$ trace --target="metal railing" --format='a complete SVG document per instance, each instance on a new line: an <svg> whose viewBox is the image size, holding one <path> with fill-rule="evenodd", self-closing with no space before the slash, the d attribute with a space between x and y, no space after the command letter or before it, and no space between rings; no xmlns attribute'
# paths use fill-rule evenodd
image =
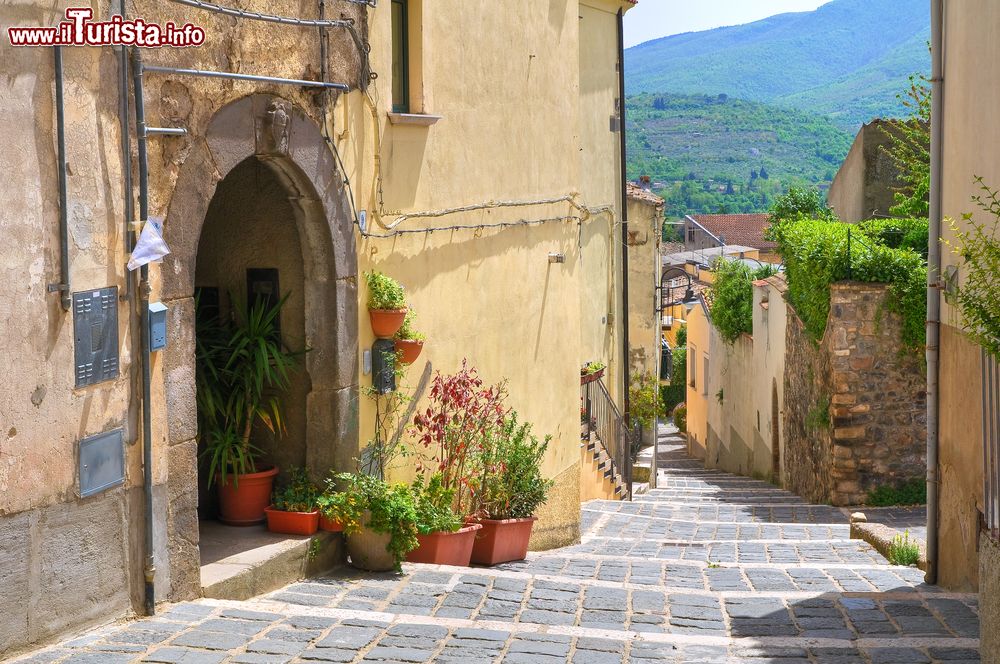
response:
<svg viewBox="0 0 1000 664"><path fill-rule="evenodd" d="M598 379L580 386L583 412L582 435L588 439L593 437L612 461L612 469L625 485L629 501L632 496L631 482L632 470L632 460L631 435L624 420L602 380Z"/></svg>
<svg viewBox="0 0 1000 664"><path fill-rule="evenodd" d="M994 539L1000 539L1000 363L983 349L982 354L982 384L984 472L984 524L987 531Z"/></svg>

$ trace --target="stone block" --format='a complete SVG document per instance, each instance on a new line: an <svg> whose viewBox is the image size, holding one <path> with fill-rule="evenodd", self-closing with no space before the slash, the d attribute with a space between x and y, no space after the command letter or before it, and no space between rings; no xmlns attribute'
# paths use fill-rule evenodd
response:
<svg viewBox="0 0 1000 664"><path fill-rule="evenodd" d="M831 402L834 405L852 405L856 403L857 399L856 395L852 393L840 393L832 395Z"/></svg>
<svg viewBox="0 0 1000 664"><path fill-rule="evenodd" d="M195 377L194 298L188 297L169 302L168 319L168 350L164 353L163 364L167 405L168 443L174 444L190 440L197 436L197 410Z"/></svg>
<svg viewBox="0 0 1000 664"><path fill-rule="evenodd" d="M862 438L866 435L866 426L854 426L852 427L847 427L835 428L833 434L834 439L839 440L854 440Z"/></svg>
<svg viewBox="0 0 1000 664"><path fill-rule="evenodd" d="M852 448L846 446L840 445L833 445L833 456L838 459L848 459L853 456L853 452Z"/></svg>
<svg viewBox="0 0 1000 664"><path fill-rule="evenodd" d="M28 609L26 600L29 596L31 517L30 513L22 513L11 516L0 517L0 613L4 618L0 622L0 654L27 643L28 639Z"/></svg>
<svg viewBox="0 0 1000 664"><path fill-rule="evenodd" d="M83 501L57 505L40 510L32 544L33 589L29 600L32 617L29 637L31 641L42 640L87 623L123 614L130 608L128 575L129 563L126 553L127 532L124 514L125 489L117 488Z"/></svg>

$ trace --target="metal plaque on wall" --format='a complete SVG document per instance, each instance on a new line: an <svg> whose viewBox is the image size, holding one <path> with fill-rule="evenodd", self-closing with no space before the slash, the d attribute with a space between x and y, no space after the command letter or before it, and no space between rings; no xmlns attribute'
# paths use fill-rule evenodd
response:
<svg viewBox="0 0 1000 664"><path fill-rule="evenodd" d="M89 437L79 441L79 474L80 498L94 495L124 482L124 460L123 431L119 429Z"/></svg>
<svg viewBox="0 0 1000 664"><path fill-rule="evenodd" d="M75 383L76 387L83 387L116 378L119 372L118 325L118 307L117 286L102 289L73 293L74 333Z"/></svg>

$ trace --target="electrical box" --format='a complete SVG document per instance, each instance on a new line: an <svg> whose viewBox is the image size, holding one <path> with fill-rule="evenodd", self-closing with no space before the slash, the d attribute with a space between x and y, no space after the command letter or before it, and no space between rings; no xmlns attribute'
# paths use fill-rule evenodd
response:
<svg viewBox="0 0 1000 664"><path fill-rule="evenodd" d="M372 349L372 382L374 390L382 395L396 390L395 371L396 354L394 342L390 339L379 339L374 342Z"/></svg>
<svg viewBox="0 0 1000 664"><path fill-rule="evenodd" d="M75 386L79 388L117 378L119 370L118 319L118 287L110 287L96 290L73 293L74 354Z"/></svg>
<svg viewBox="0 0 1000 664"><path fill-rule="evenodd" d="M112 431L85 438L79 442L79 477L80 497L83 498L94 495L124 482L124 458L123 433L120 428Z"/></svg>
<svg viewBox="0 0 1000 664"><path fill-rule="evenodd" d="M148 305L148 320L149 328L148 335L150 351L159 351L165 349L167 345L167 306L160 302L153 302Z"/></svg>

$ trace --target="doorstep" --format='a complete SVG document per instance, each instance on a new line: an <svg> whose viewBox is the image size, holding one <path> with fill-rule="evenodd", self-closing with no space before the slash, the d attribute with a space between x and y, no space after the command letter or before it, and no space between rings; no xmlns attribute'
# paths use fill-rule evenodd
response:
<svg viewBox="0 0 1000 664"><path fill-rule="evenodd" d="M321 531L312 536L293 536L270 533L265 526L237 527L227 526L215 521L200 521L201 593L204 597L218 599L244 600L278 589L303 578L320 575L344 563L345 558L343 540L340 534ZM319 544L310 544L315 539Z"/></svg>

